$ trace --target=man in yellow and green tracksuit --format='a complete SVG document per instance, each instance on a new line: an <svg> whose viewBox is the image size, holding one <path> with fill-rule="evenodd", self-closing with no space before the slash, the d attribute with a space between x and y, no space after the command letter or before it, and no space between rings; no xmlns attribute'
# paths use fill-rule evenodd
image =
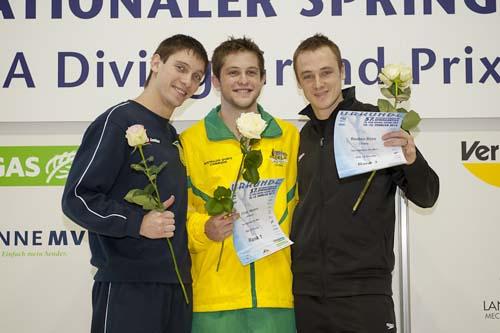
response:
<svg viewBox="0 0 500 333"><path fill-rule="evenodd" d="M212 61L214 86L221 92L221 104L210 111L206 117L181 134L181 139L189 181L188 200L188 244L192 260L193 294L193 332L279 332L295 332L293 305L291 264L289 246L247 265L242 265L233 246L232 226L240 221L237 214L223 214L211 217L206 213L205 202L218 186L231 187L238 173L242 157L236 121L240 114L247 112L259 113L267 125L254 149L261 150L263 159L262 165L258 169L261 182L271 179L283 180L276 193L274 204L274 215L285 235L289 235L292 215L297 201L296 187L297 155L299 140L298 132L294 125L272 117L256 101L265 80L263 53L254 42L246 38L235 39L231 38L215 49ZM216 272L222 241L225 240L219 270Z"/></svg>

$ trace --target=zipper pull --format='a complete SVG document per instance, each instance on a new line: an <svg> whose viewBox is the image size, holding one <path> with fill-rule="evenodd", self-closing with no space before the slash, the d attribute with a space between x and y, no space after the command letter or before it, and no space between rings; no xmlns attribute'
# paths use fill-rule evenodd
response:
<svg viewBox="0 0 500 333"><path fill-rule="evenodd" d="M323 136L320 140L320 146L323 147L324 145L324 138Z"/></svg>

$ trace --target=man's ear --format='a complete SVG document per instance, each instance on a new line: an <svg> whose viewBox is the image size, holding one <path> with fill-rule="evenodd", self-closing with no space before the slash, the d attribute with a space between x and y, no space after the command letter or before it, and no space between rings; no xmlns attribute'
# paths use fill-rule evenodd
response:
<svg viewBox="0 0 500 333"><path fill-rule="evenodd" d="M261 83L265 84L266 82L266 73L265 71L261 78Z"/></svg>
<svg viewBox="0 0 500 333"><path fill-rule="evenodd" d="M161 58L159 54L154 54L152 58L150 63L151 69L153 73L158 73L160 64L163 63Z"/></svg>
<svg viewBox="0 0 500 333"><path fill-rule="evenodd" d="M211 79L212 83L213 87L214 87L218 90L220 91L220 85L221 85L219 80L212 72Z"/></svg>

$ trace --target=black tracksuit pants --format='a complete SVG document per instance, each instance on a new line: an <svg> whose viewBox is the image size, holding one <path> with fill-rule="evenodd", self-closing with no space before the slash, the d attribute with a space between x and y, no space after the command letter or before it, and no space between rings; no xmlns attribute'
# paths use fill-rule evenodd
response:
<svg viewBox="0 0 500 333"><path fill-rule="evenodd" d="M294 295L295 312L297 333L397 333L393 301L391 296L384 295L363 295L343 297L326 298L304 295Z"/></svg>
<svg viewBox="0 0 500 333"><path fill-rule="evenodd" d="M176 284L150 283L135 283L95 282L93 288L92 295L93 311L92 316L91 333L190 333L192 318L192 293L190 284L185 284L191 304L186 304L180 285Z"/></svg>

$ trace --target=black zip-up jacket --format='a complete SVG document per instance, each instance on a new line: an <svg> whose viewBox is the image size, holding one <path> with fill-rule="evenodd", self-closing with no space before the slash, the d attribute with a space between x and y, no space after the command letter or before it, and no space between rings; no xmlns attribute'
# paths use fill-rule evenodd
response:
<svg viewBox="0 0 500 333"><path fill-rule="evenodd" d="M332 297L372 294L392 295L392 279L391 275L394 265L395 192L397 185L403 190L409 200L421 207L431 207L437 199L439 191L439 179L418 150L416 160L413 164L378 170L357 212L353 215L352 208L370 173L339 179L334 158L333 143L334 122L339 110L379 111L375 106L361 103L355 99L355 88L351 87L342 91L344 99L332 113L328 121L320 121L316 118L310 105L300 112L310 118L301 131L298 168L299 203L294 212L291 237L295 243L292 247L292 269L294 277L293 294Z"/></svg>

